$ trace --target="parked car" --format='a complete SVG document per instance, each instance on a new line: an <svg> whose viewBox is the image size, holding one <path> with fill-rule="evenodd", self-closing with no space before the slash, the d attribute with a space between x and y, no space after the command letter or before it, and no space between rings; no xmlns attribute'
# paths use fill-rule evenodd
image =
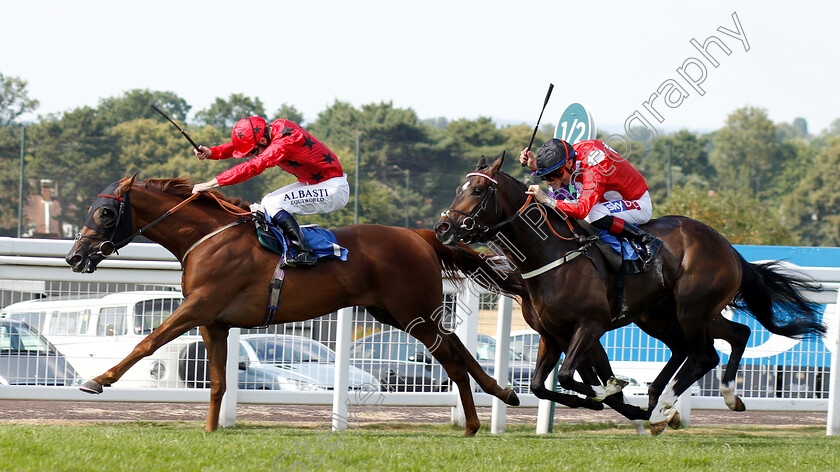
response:
<svg viewBox="0 0 840 472"><path fill-rule="evenodd" d="M402 331L396 330L387 330L355 340L351 349L351 363L375 376L382 384L384 388L390 391L424 392L447 391L449 387L449 379L444 369L437 362L433 362L433 356L419 340ZM534 366L523 361L511 350L509 360L509 383L518 392L528 392ZM477 351L474 355L482 367L489 375L493 376L495 359L496 341L490 336L479 333Z"/></svg>
<svg viewBox="0 0 840 472"><path fill-rule="evenodd" d="M323 344L310 338L293 335L263 334L241 335L239 354L239 388L244 389L270 390L325 391L333 390L335 375L335 352ZM179 376L191 387L209 387L209 368L203 341L198 341L184 348L180 355L179 366ZM381 390L381 385L375 377L364 371L351 366L349 372L348 385L350 389Z"/></svg>
<svg viewBox="0 0 840 472"><path fill-rule="evenodd" d="M517 355L521 357L523 361L535 364L536 362L539 345L539 334L535 331L531 329L527 329L523 330L519 330L511 331L510 336L510 347Z"/></svg>
<svg viewBox="0 0 840 472"><path fill-rule="evenodd" d="M75 386L80 384L81 380L75 370L60 352L40 334L21 321L4 319L0 319L0 385L33 385L56 386Z"/></svg>
<svg viewBox="0 0 840 472"><path fill-rule="evenodd" d="M39 332L62 352L73 364L78 374L87 379L97 376L114 366L132 351L138 343L161 324L184 301L180 291L130 291L83 298L53 297L26 301L8 305L2 309L2 318L23 321ZM196 328L168 343L129 369L119 382L122 387L178 387L177 370L178 354L187 343L201 339Z"/></svg>

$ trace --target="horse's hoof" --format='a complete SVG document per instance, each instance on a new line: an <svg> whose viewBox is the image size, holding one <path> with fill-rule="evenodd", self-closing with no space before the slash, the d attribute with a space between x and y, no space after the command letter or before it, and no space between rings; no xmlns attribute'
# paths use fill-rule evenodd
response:
<svg viewBox="0 0 840 472"><path fill-rule="evenodd" d="M464 435L466 437L472 437L476 435L478 431L480 426L471 426L467 425Z"/></svg>
<svg viewBox="0 0 840 472"><path fill-rule="evenodd" d="M608 380L607 384L608 386L612 384L612 385L616 386L619 390L620 391L629 384L629 381L623 379L615 378L617 377L612 377Z"/></svg>
<svg viewBox="0 0 840 472"><path fill-rule="evenodd" d="M675 409L672 414L668 414L669 418L667 421L669 427L676 430L681 428L681 420L679 412Z"/></svg>
<svg viewBox="0 0 840 472"><path fill-rule="evenodd" d="M746 407L744 403L740 397L736 396L735 402L735 406L731 409L734 411L741 412L746 411Z"/></svg>
<svg viewBox="0 0 840 472"><path fill-rule="evenodd" d="M103 387L96 382L92 380L88 380L83 383L79 388L81 391L92 394L101 394L103 391Z"/></svg>
<svg viewBox="0 0 840 472"><path fill-rule="evenodd" d="M520 401L514 390L510 387L507 387L503 390L504 398L503 402L510 406L520 406Z"/></svg>
<svg viewBox="0 0 840 472"><path fill-rule="evenodd" d="M650 431L651 435L656 436L660 434L666 429L668 425L668 421L661 421L663 422L650 423Z"/></svg>

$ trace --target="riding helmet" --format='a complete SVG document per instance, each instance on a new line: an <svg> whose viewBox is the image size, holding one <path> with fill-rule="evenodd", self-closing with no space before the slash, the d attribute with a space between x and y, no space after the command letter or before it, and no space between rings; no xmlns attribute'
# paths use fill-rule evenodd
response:
<svg viewBox="0 0 840 472"><path fill-rule="evenodd" d="M265 134L266 128L266 122L263 118L256 116L252 116L238 121L233 128L231 137L234 145L233 158L239 158L244 157L249 155L256 150L257 143L261 137Z"/></svg>
<svg viewBox="0 0 840 472"><path fill-rule="evenodd" d="M554 138L548 141L540 147L537 153L536 161L537 165L537 170L534 175L537 177L541 177L554 171L564 165L569 159L573 159L576 153L574 149L570 144L563 140Z"/></svg>

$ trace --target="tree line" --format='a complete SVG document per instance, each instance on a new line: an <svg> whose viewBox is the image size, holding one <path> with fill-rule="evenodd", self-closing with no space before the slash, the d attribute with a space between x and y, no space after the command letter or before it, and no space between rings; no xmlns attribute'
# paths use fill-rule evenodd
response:
<svg viewBox="0 0 840 472"><path fill-rule="evenodd" d="M772 123L764 109L746 106L730 113L724 126L710 133L678 132L660 136L651 147L630 153L629 161L643 173L651 189L655 215L679 214L697 218L723 233L732 243L840 246L840 191L840 118L818 135L809 133L805 119L798 118L791 123ZM259 98L234 93L195 113L192 122L186 122L192 107L174 92L135 89L118 96L101 99L97 107L83 107L44 116L26 126L25 171L27 196L40 190L27 182L50 178L58 189L53 198L61 203L60 222L81 225L92 198L112 181L137 173L139 179L187 176L196 182L208 180L238 161L197 161L188 142L149 106L153 103L182 125L196 142L212 146L229 141L231 126L241 117L253 115L303 122L303 116L291 103L269 113ZM429 229L453 198L454 191L481 156L496 157L505 151L510 160L506 171L523 181L529 178L526 171L515 163L533 129L526 124L499 127L488 117L473 119L419 118L412 109L395 107L390 101L356 106L337 100L319 113L314 121L301 123L338 155L354 187L357 145L359 158L358 222ZM21 133L20 115L37 110L38 101L29 97L24 79L0 75L0 195L7 204L0 206L0 235L16 235ZM263 195L293 181L294 177L274 168L244 183L221 189L227 195L257 202ZM302 222L334 227L354 222L354 196L346 208L333 214L301 217ZM552 137L553 125L542 126L535 142L540 143Z"/></svg>

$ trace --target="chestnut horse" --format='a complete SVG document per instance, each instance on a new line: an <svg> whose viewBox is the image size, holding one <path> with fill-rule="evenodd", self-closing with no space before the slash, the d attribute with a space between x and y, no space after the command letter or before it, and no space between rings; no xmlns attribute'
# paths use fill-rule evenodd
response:
<svg viewBox="0 0 840 472"><path fill-rule="evenodd" d="M613 321L614 277L603 258L585 237L579 223L537 204L530 204L525 185L500 170L504 161L504 153L489 166L484 156L456 192L455 200L435 226L438 238L447 245L497 238L508 259L520 267L542 328L541 344L532 386L536 395L563 351L567 351L557 377L563 387L594 398L597 391L589 384L575 381L572 374L592 353L602 350L599 339L605 332L633 322L671 347L673 356L649 390L651 432L657 434L679 421L674 404L678 396L719 362L712 338L724 338L733 345L733 354L721 385L731 409L744 408L732 400L735 372L750 332L744 326L724 319L719 313L728 305L746 310L771 332L792 338L825 332L815 309L797 290L818 287L802 274L781 273L776 263L748 264L721 235L700 221L672 215L650 221L644 229L663 240L663 248L644 273L627 276L620 318ZM784 318L775 310L782 305L790 311Z"/></svg>
<svg viewBox="0 0 840 472"><path fill-rule="evenodd" d="M185 179L135 180L133 176L110 185L96 200L66 260L75 272L94 272L98 263L141 233L169 250L182 264L183 303L153 332L143 339L125 359L101 375L84 383L81 390L91 393L102 393L103 387L114 383L133 365L179 335L199 326L208 354L211 384L210 405L205 430L217 430L221 402L225 389L226 338L230 327L256 327L264 324L270 284L280 256L261 247L252 224L236 224L248 220L247 206L237 200L228 200L216 192L204 192L191 196L191 186ZM502 388L486 374L454 333L444 330L436 317L443 301L442 284L443 274L452 275L457 269L468 275L480 270L488 288L514 295L523 292L521 278L506 276L467 246L444 247L431 231L363 224L334 229L339 244L350 251L346 261L322 260L314 268L288 268L273 324L308 320L348 306L363 306L380 322L406 330L427 346L458 388L466 419L465 436L474 435L480 427L468 375L486 392L513 406L520 404L512 388ZM234 207L232 213L221 206Z"/></svg>

